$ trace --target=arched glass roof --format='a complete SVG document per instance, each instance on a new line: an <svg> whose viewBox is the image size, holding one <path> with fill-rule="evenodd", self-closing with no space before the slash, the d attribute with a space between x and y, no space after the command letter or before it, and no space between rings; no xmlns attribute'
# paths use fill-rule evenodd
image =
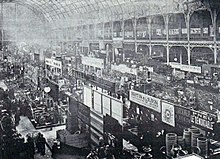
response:
<svg viewBox="0 0 220 159"><path fill-rule="evenodd" d="M117 19L127 14L132 14L137 11L140 12L149 12L150 10L155 11L160 11L165 9L164 5L165 6L169 7L169 11L172 11L172 7L171 9L170 6L178 6L178 3L182 0L2 0L5 2L15 2L21 4L23 4L36 10L40 13L44 15L45 18L49 21L53 21L67 18L77 16L75 17L87 16L89 15L94 17L95 16L103 16L108 17L112 16ZM159 6L160 10L157 10Z"/></svg>

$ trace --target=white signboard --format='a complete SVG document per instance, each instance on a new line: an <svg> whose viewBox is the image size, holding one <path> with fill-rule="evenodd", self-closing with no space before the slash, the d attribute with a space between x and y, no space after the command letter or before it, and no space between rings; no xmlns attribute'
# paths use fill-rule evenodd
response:
<svg viewBox="0 0 220 159"><path fill-rule="evenodd" d="M202 67L189 65L185 65L175 62L170 62L169 65L173 68L179 69L183 71L197 73L201 73L202 69L200 68Z"/></svg>
<svg viewBox="0 0 220 159"><path fill-rule="evenodd" d="M112 101L112 117L117 120L118 120L118 121L122 126L123 124L123 106L122 102L117 100L118 99L114 99L110 100Z"/></svg>
<svg viewBox="0 0 220 159"><path fill-rule="evenodd" d="M49 58L45 58L45 64L56 68L62 69L62 62L54 59Z"/></svg>
<svg viewBox="0 0 220 159"><path fill-rule="evenodd" d="M176 62L170 62L169 64L172 68L181 69L181 64Z"/></svg>
<svg viewBox="0 0 220 159"><path fill-rule="evenodd" d="M179 33L179 29L169 29L169 35L178 35Z"/></svg>
<svg viewBox="0 0 220 159"><path fill-rule="evenodd" d="M83 104L91 108L92 108L92 89L90 87L84 86L83 91Z"/></svg>
<svg viewBox="0 0 220 159"><path fill-rule="evenodd" d="M203 32L204 34L208 34L208 28L203 28Z"/></svg>
<svg viewBox="0 0 220 159"><path fill-rule="evenodd" d="M101 94L98 92L94 91L94 99L93 97L94 103L94 110L98 112L98 113L102 113L102 107L101 98Z"/></svg>
<svg viewBox="0 0 220 159"><path fill-rule="evenodd" d="M137 75L137 69L135 68L130 68L123 64L119 64L121 65L111 65L111 69L117 71L118 71L122 73L129 73L130 74Z"/></svg>
<svg viewBox="0 0 220 159"><path fill-rule="evenodd" d="M175 127L175 110L174 105L168 103L162 102L162 114L161 112L162 118L162 122L163 122L174 127Z"/></svg>
<svg viewBox="0 0 220 159"><path fill-rule="evenodd" d="M104 115L108 114L110 117L111 112L110 114L111 109L110 106L111 108L110 103L110 98L104 95L103 94L102 99L103 113Z"/></svg>
<svg viewBox="0 0 220 159"><path fill-rule="evenodd" d="M191 32L189 33L194 34L201 34L201 28L191 28Z"/></svg>
<svg viewBox="0 0 220 159"><path fill-rule="evenodd" d="M182 65L181 68L181 70L189 72L200 73L201 73L202 69L201 71L201 67L188 65Z"/></svg>
<svg viewBox="0 0 220 159"><path fill-rule="evenodd" d="M94 67L102 69L104 68L104 59L95 58L91 57L87 57L83 56L82 59L82 64L85 65Z"/></svg>
<svg viewBox="0 0 220 159"><path fill-rule="evenodd" d="M130 101L131 101L144 106L148 108L156 111L160 113L161 111L160 99L156 98L140 92L132 90L130 90L129 95L129 97Z"/></svg>
<svg viewBox="0 0 220 159"><path fill-rule="evenodd" d="M187 34L187 28L183 28L182 30L182 34Z"/></svg>

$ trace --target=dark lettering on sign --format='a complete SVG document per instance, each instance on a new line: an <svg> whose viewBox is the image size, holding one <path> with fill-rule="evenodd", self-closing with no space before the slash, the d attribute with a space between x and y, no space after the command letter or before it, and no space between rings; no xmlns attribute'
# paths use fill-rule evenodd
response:
<svg viewBox="0 0 220 159"><path fill-rule="evenodd" d="M142 100L143 102L151 104L153 106L157 106L158 105L158 101L153 99L153 98L148 97L144 96L141 95L141 94L133 92L131 92L132 96L137 98L138 99Z"/></svg>
<svg viewBox="0 0 220 159"><path fill-rule="evenodd" d="M188 126L190 126L191 122L191 110L188 109L183 107L177 106L175 108L175 116L176 120L175 121L181 125Z"/></svg>
<svg viewBox="0 0 220 159"><path fill-rule="evenodd" d="M206 112L201 112L193 111L192 110L191 119L192 124L193 124L209 129L213 130L213 127L215 122L216 116L212 114L210 114Z"/></svg>

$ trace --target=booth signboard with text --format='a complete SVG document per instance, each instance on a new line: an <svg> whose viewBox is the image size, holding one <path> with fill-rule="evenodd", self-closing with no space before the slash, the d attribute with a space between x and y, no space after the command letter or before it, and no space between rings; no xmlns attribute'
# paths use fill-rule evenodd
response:
<svg viewBox="0 0 220 159"><path fill-rule="evenodd" d="M131 101L138 104L146 107L160 113L161 111L161 100L157 98L151 96L137 91L131 90L130 89L129 96L130 101Z"/></svg>
<svg viewBox="0 0 220 159"><path fill-rule="evenodd" d="M191 110L188 108L180 106L176 106L175 104L175 115L176 127L184 129L186 127L191 127Z"/></svg>
<svg viewBox="0 0 220 159"><path fill-rule="evenodd" d="M214 125L217 119L216 115L208 113L209 112L199 111L192 110L191 113L191 121L192 125L199 126L199 127L211 130L213 130Z"/></svg>
<svg viewBox="0 0 220 159"><path fill-rule="evenodd" d="M57 68L62 69L62 62L54 59L49 58L45 58L45 64L49 66Z"/></svg>

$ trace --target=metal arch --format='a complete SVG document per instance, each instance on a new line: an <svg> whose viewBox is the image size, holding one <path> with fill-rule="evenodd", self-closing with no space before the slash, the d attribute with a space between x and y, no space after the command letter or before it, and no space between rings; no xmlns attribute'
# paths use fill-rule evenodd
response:
<svg viewBox="0 0 220 159"><path fill-rule="evenodd" d="M69 11L70 13L70 8L68 6L67 1L63 2L65 3L65 7L62 3L62 5L66 12L63 13L66 13L67 16L70 17ZM71 13L72 13L72 12L71 11Z"/></svg>
<svg viewBox="0 0 220 159"><path fill-rule="evenodd" d="M23 2L22 0L15 0L14 2L19 3L19 4L23 4L24 5L24 4L29 6L29 8L35 8L36 11L42 13L46 19L47 19L44 11L43 11L42 8L37 5L33 3L30 4L27 1L26 2ZM27 2L27 3L26 3ZM48 19L49 20L49 19Z"/></svg>
<svg viewBox="0 0 220 159"><path fill-rule="evenodd" d="M19 5L24 5L25 6L29 9L32 10L35 15L41 19L47 21L48 23L49 21L49 19L45 17L47 16L43 15L45 14L43 13L36 8L26 3L18 2L15 3ZM42 18L43 16L43 19Z"/></svg>
<svg viewBox="0 0 220 159"><path fill-rule="evenodd" d="M16 0L17 2L21 2L29 5L30 6L34 5L36 9L37 8L41 11L39 12L45 13L44 8L43 8L39 5L35 4L34 1L30 0L29 1L27 0L24 2L21 1L23 0Z"/></svg>
<svg viewBox="0 0 220 159"><path fill-rule="evenodd" d="M61 8L62 6L62 8L65 12L61 11L61 10L57 4L57 6L60 12L59 14L63 14L61 15L65 18L66 16L64 14L66 12L67 14L67 11L64 6L59 2L61 1L56 1L58 5L59 4ZM54 2L54 4L55 4L55 3ZM57 11L58 11L58 10L57 9Z"/></svg>
<svg viewBox="0 0 220 159"><path fill-rule="evenodd" d="M91 1L90 4L87 0L85 1L87 5L87 8L90 10L87 12L90 12L94 10L95 10L94 5L92 5ZM93 9L92 10L92 8L93 8Z"/></svg>
<svg viewBox="0 0 220 159"><path fill-rule="evenodd" d="M49 1L53 4L51 5L45 6L47 5L44 5L48 3L44 3L36 4L37 1L35 0L28 0L25 2L30 3L32 4L30 5L34 5L38 7L39 9L40 7L41 12L45 13L44 14L48 13L49 16L53 16L50 14L53 12L59 16L59 18L61 18L58 13L58 10L60 10L56 3L52 2L54 1ZM48 9L48 11L44 11L46 10L47 7ZM60 13L62 13L61 10ZM54 7L51 6L56 6ZM52 17L51 19L53 19Z"/></svg>
<svg viewBox="0 0 220 159"><path fill-rule="evenodd" d="M61 12L59 8L56 4L56 3L53 2L55 1L49 1L53 4L47 6L44 4L39 5L43 8L43 7L48 8L50 8L50 10L48 10L48 14L50 15L50 13L52 17L52 13L56 13L53 15L57 15L58 18L61 19L61 17L59 13L60 12Z"/></svg>
<svg viewBox="0 0 220 159"><path fill-rule="evenodd" d="M72 10L73 8L77 13L78 15L79 13L77 7L75 4L76 3L73 3L70 5L74 7L70 9Z"/></svg>

